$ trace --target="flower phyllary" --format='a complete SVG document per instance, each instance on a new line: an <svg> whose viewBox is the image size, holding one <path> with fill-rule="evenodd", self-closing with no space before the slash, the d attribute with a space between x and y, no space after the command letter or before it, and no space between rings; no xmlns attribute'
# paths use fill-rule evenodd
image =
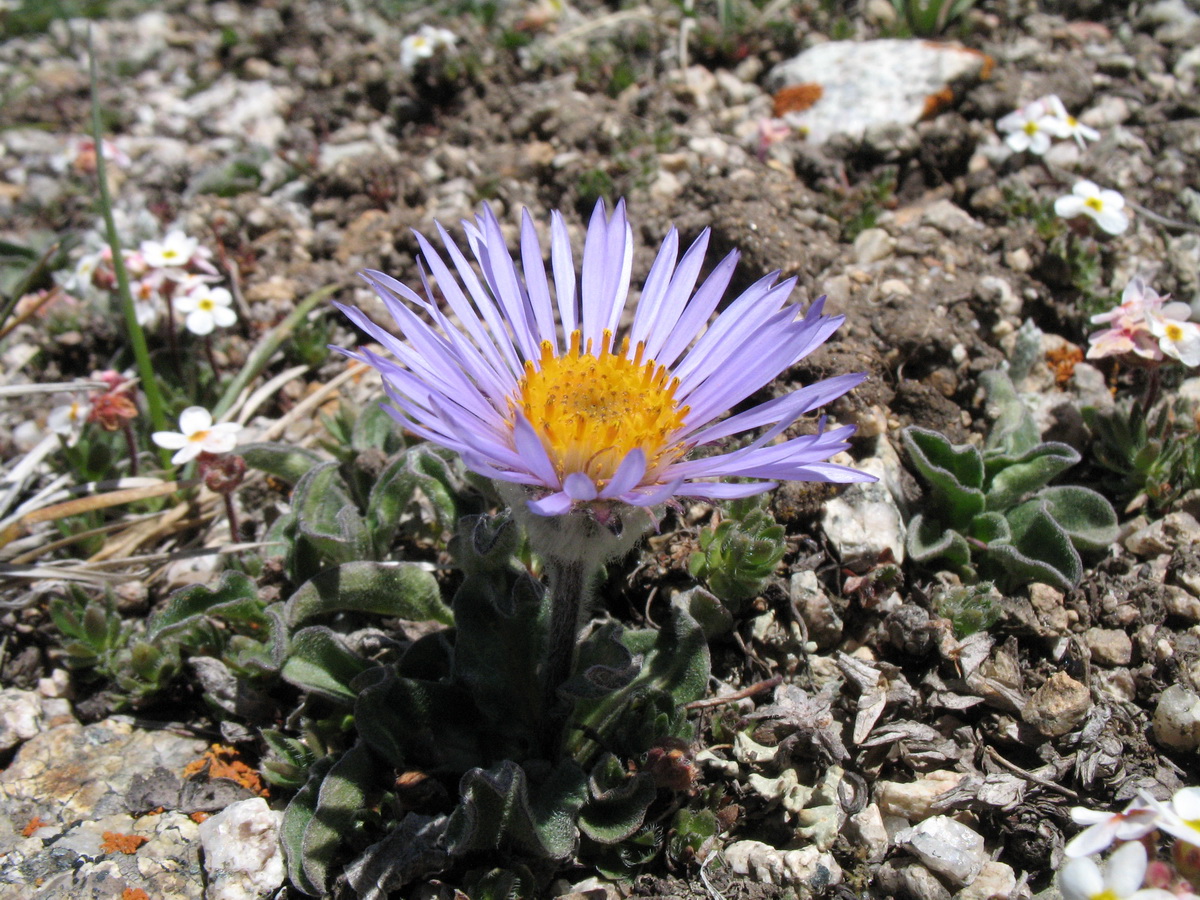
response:
<svg viewBox="0 0 1200 900"><path fill-rule="evenodd" d="M562 516L581 506L601 515L614 505L650 507L677 496L716 499L748 496L773 488L778 480L837 482L871 481L873 477L827 460L845 448L854 426L825 429L823 420L810 433L775 441L802 416L834 400L862 381L863 374L845 374L811 384L723 419L723 415L768 384L825 341L842 322L842 317L822 315L823 299L804 311L787 301L796 279L776 283L777 272L757 280L709 323L730 282L738 256L732 252L696 287L709 239L707 230L680 256L678 231L669 231L648 274L627 331L621 335L622 316L628 305L633 256L632 236L622 200L611 215L598 203L587 230L579 278L563 216L552 213L550 256L553 298L536 230L528 211L522 217L519 268L507 250L498 220L487 205L473 223L464 223L478 271L440 225L437 229L449 261L421 234L423 296L383 272L362 273L389 309L403 338L398 339L354 307L340 306L350 319L394 355L394 362L368 349L344 353L381 371L395 418L417 435L453 450L476 472L521 489L530 510L541 516ZM448 310L434 298L427 273L435 278ZM762 434L738 444L739 435L760 429ZM741 483L717 483L735 476Z"/></svg>
<svg viewBox="0 0 1200 900"><path fill-rule="evenodd" d="M1064 218L1073 218L1080 215L1085 215L1093 219L1102 230L1113 235L1121 234L1127 229L1129 222L1128 216L1124 209L1126 202L1123 196L1117 191L1101 188L1091 180L1081 180L1074 185L1070 195L1059 197L1054 204L1056 214Z"/></svg>
<svg viewBox="0 0 1200 900"><path fill-rule="evenodd" d="M214 425L211 413L202 407L195 406L186 408L179 416L180 432L156 432L151 436L155 444L165 449L177 451L170 461L177 466L187 463L204 453L216 455L229 452L236 446L238 433L243 427L236 423L223 423Z"/></svg>

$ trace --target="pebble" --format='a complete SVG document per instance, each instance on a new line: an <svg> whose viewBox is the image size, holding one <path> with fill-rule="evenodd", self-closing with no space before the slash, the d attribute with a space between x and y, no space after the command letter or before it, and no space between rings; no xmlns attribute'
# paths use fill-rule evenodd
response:
<svg viewBox="0 0 1200 900"><path fill-rule="evenodd" d="M1126 549L1137 556L1148 558L1172 552L1178 545L1200 543L1200 525L1194 517L1184 512L1173 512L1158 520L1138 529L1126 537L1123 542Z"/></svg>
<svg viewBox="0 0 1200 900"><path fill-rule="evenodd" d="M1183 752L1192 752L1200 748L1200 696L1179 684L1173 684L1164 690L1160 696L1153 716L1152 727L1156 741L1164 747Z"/></svg>
<svg viewBox="0 0 1200 900"><path fill-rule="evenodd" d="M1132 660L1133 641L1124 630L1093 627L1087 630L1085 637L1093 662L1106 666L1127 666Z"/></svg>
<svg viewBox="0 0 1200 900"><path fill-rule="evenodd" d="M1015 873L1011 866L1001 862L990 860L984 864L978 875L961 891L956 896L956 900L1008 900L1014 896L1017 883Z"/></svg>
<svg viewBox="0 0 1200 900"><path fill-rule="evenodd" d="M1182 618L1192 623L1200 622L1200 599L1192 592L1176 585L1163 585L1165 611L1170 615Z"/></svg>
<svg viewBox="0 0 1200 900"><path fill-rule="evenodd" d="M876 794L880 810L884 815L902 817L910 823L926 819L933 813L932 807L937 798L958 786L965 776L963 773L946 770L939 770L928 773L915 781L906 783L885 781L878 784Z"/></svg>
<svg viewBox="0 0 1200 900"><path fill-rule="evenodd" d="M978 876L988 859L983 837L968 826L948 816L940 815L925 820L915 826L896 835L897 843L903 845L931 870L947 879L957 887L966 885Z"/></svg>
<svg viewBox="0 0 1200 900"><path fill-rule="evenodd" d="M842 882L842 872L832 855L810 846L801 849L782 851L757 840L736 841L725 848L724 857L731 871L738 875L748 876L761 883L793 886L805 889L812 895L822 895L828 888Z"/></svg>
<svg viewBox="0 0 1200 900"><path fill-rule="evenodd" d="M892 254L896 241L882 228L867 228L854 239L853 248L856 262L860 265L867 265L887 258Z"/></svg>
<svg viewBox="0 0 1200 900"><path fill-rule="evenodd" d="M1054 737L1066 734L1082 722L1091 704L1090 692L1086 686L1076 681L1065 673L1059 672L1052 675L1032 695L1022 711L1022 718L1045 736Z"/></svg>
<svg viewBox="0 0 1200 900"><path fill-rule="evenodd" d="M862 852L867 863L878 863L886 857L891 843L879 806L872 802L859 812L849 817L846 824L847 836Z"/></svg>
<svg viewBox="0 0 1200 900"><path fill-rule="evenodd" d="M976 296L982 301L991 305L1004 315L1019 317L1022 311L1023 302L1013 289L1008 281L1001 277L990 275L980 277L976 285Z"/></svg>
<svg viewBox="0 0 1200 900"><path fill-rule="evenodd" d="M1029 585L1027 589L1032 606L1036 614L1038 623L1048 635L1065 635L1069 629L1070 621L1064 603L1064 594L1051 586L1035 582Z"/></svg>
<svg viewBox="0 0 1200 900"><path fill-rule="evenodd" d="M199 825L199 836L204 852L204 863L207 879L206 900L256 900L273 892L282 885L285 875L283 854L279 839L279 829L284 813L271 810L264 799L256 797L234 803Z"/></svg>
<svg viewBox="0 0 1200 900"><path fill-rule="evenodd" d="M6 751L32 738L39 733L43 714L42 696L38 692L9 688L0 691L0 751Z"/></svg>
<svg viewBox="0 0 1200 900"><path fill-rule="evenodd" d="M822 588L815 572L809 569L791 575L789 586L790 599L795 605L806 625L809 637L817 646L818 650L827 650L834 646L841 640L843 623L827 593Z"/></svg>
<svg viewBox="0 0 1200 900"><path fill-rule="evenodd" d="M891 553L898 565L904 562L906 531L901 513L886 485L888 478L884 462L876 457L869 457L855 464L856 468L880 478L878 482L852 484L838 496L826 503L822 521L823 529L843 564L852 567L856 565L874 565L885 551Z"/></svg>
<svg viewBox="0 0 1200 900"><path fill-rule="evenodd" d="M954 236L967 232L980 230L983 226L967 213L947 198L931 203L924 211L921 218L921 223L936 228L949 236Z"/></svg>

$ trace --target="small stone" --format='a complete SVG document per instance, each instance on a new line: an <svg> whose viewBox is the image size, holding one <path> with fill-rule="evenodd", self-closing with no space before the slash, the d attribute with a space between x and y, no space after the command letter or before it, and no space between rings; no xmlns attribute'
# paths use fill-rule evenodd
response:
<svg viewBox="0 0 1200 900"><path fill-rule="evenodd" d="M886 856L890 847L890 839L879 806L872 802L859 812L847 819L847 834L851 841L863 852L866 863L876 863L882 861Z"/></svg>
<svg viewBox="0 0 1200 900"><path fill-rule="evenodd" d="M991 305L1004 315L1020 317L1023 306L1023 302L1013 289L1008 281L998 276L985 275L980 278L976 285L976 295L983 301Z"/></svg>
<svg viewBox="0 0 1200 900"><path fill-rule="evenodd" d="M1024 273L1028 272L1032 269L1033 263L1031 256L1026 249L1022 247L1007 252L1004 256L1004 261L1007 266L1014 271L1020 273Z"/></svg>
<svg viewBox="0 0 1200 900"><path fill-rule="evenodd" d="M988 860L983 837L968 826L948 816L940 815L929 818L896 836L897 843L904 845L930 869L960 887L974 880Z"/></svg>
<svg viewBox="0 0 1200 900"><path fill-rule="evenodd" d="M41 696L37 692L8 688L0 691L0 751L5 751L32 738L39 733L43 712Z"/></svg>
<svg viewBox="0 0 1200 900"><path fill-rule="evenodd" d="M58 699L69 698L72 694L70 674L64 669L54 669L49 677L38 679L38 691L45 699Z"/></svg>
<svg viewBox="0 0 1200 900"><path fill-rule="evenodd" d="M206 900L256 900L273 892L283 884L285 873L283 855L278 833L283 814L270 809L264 799L257 797L233 803L200 825L199 835L204 851L204 863L207 879Z"/></svg>
<svg viewBox="0 0 1200 900"><path fill-rule="evenodd" d="M965 776L963 773L946 770L938 770L925 775L916 781L905 783L887 781L879 783L877 790L877 802L882 813L887 816L899 816L911 823L928 818L932 813L932 807L937 798L958 786Z"/></svg>
<svg viewBox="0 0 1200 900"><path fill-rule="evenodd" d="M922 224L931 226L938 229L948 236L953 236L972 231L979 231L982 227L980 223L951 201L947 199L943 199L930 204L924 211L921 218Z"/></svg>
<svg viewBox="0 0 1200 900"><path fill-rule="evenodd" d="M744 840L728 845L723 852L732 873L748 876L761 883L784 885L788 884L805 889L813 895L821 895L830 887L840 883L842 879L842 872L833 856L811 845L797 850L782 851L760 841Z"/></svg>
<svg viewBox="0 0 1200 900"><path fill-rule="evenodd" d="M1174 585L1168 584L1163 586L1165 609L1168 615L1180 617L1192 623L1200 622L1200 598L1184 588Z"/></svg>
<svg viewBox="0 0 1200 900"><path fill-rule="evenodd" d="M1200 748L1200 696L1179 684L1174 684L1165 689L1160 696L1153 716L1152 727L1155 738L1160 745L1177 751L1192 752Z"/></svg>
<svg viewBox="0 0 1200 900"><path fill-rule="evenodd" d="M1017 882L1014 870L1007 864L996 861L987 861L975 879L956 895L955 900L1009 900L1014 894Z"/></svg>
<svg viewBox="0 0 1200 900"><path fill-rule="evenodd" d="M1031 604L1036 614L1038 623L1048 633L1054 635L1065 635L1069 629L1070 623L1064 603L1064 594L1051 586L1033 582L1028 589Z"/></svg>
<svg viewBox="0 0 1200 900"><path fill-rule="evenodd" d="M822 522L823 530L837 552L840 560L845 566L874 565L886 550L899 565L904 560L906 531L902 515L886 485L889 479L886 462L876 457L869 457L856 464L856 468L880 478L878 482L854 484L826 504Z"/></svg>
<svg viewBox="0 0 1200 900"><path fill-rule="evenodd" d="M1178 546L1200 542L1200 525L1194 517L1184 512L1173 512L1158 520L1129 534L1124 541L1125 548L1139 557L1148 558L1171 552Z"/></svg>
<svg viewBox="0 0 1200 900"><path fill-rule="evenodd" d="M1087 687L1061 671L1046 680L1031 697L1022 711L1023 720L1034 727L1043 735L1050 737L1060 736L1068 733L1081 723L1091 705L1090 693Z"/></svg>
<svg viewBox="0 0 1200 900"><path fill-rule="evenodd" d="M855 260L859 265L866 265L883 260L891 255L895 245L895 241L883 228L867 228L855 238L853 245Z"/></svg>
<svg viewBox="0 0 1200 900"><path fill-rule="evenodd" d="M897 860L888 860L879 867L873 878L872 888L888 897L901 897L907 900L950 900L951 894L937 877L923 865L914 860Z"/></svg>
<svg viewBox="0 0 1200 900"><path fill-rule="evenodd" d="M1122 630L1093 627L1087 630L1085 638L1093 661L1100 665L1111 666L1127 666L1132 660L1132 641L1128 634Z"/></svg>
<svg viewBox="0 0 1200 900"><path fill-rule="evenodd" d="M841 639L843 624L828 595L822 588L814 570L807 569L792 575L789 586L790 597L807 627L809 638L817 644L818 649L828 649L836 645Z"/></svg>

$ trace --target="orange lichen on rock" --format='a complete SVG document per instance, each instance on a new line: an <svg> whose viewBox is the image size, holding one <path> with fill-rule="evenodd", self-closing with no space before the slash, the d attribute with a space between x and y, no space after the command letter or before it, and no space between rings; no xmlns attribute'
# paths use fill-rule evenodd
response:
<svg viewBox="0 0 1200 900"><path fill-rule="evenodd" d="M921 116L922 119L929 119L950 106L954 100L954 93L951 88L947 87L926 96Z"/></svg>
<svg viewBox="0 0 1200 900"><path fill-rule="evenodd" d="M29 838L39 829L51 823L45 821L39 816L35 815L21 831L22 837Z"/></svg>
<svg viewBox="0 0 1200 900"><path fill-rule="evenodd" d="M237 750L225 745L213 744L201 758L190 763L183 770L184 777L191 778L203 773L207 774L209 778L225 778L235 782L263 797L269 796L269 789L263 782L259 773L250 766L237 758Z"/></svg>
<svg viewBox="0 0 1200 900"><path fill-rule="evenodd" d="M137 888L126 888L122 893L122 900L149 900L149 896L143 889Z"/></svg>
<svg viewBox="0 0 1200 900"><path fill-rule="evenodd" d="M197 824L203 823L205 821L210 817L209 813L202 811L196 811L188 815L190 819Z"/></svg>
<svg viewBox="0 0 1200 900"><path fill-rule="evenodd" d="M122 834L114 832L103 832L103 841L100 848L103 853L122 853L128 855L135 854L140 846L148 842L149 838L143 836Z"/></svg>
<svg viewBox="0 0 1200 900"><path fill-rule="evenodd" d="M1048 350L1046 354L1047 364L1054 373L1055 380L1058 385L1065 385L1072 376L1076 365L1084 360L1084 353L1081 348L1065 345Z"/></svg>
<svg viewBox="0 0 1200 900"><path fill-rule="evenodd" d="M819 83L811 82L802 83L781 88L774 96L773 115L778 118L789 112L799 112L809 109L823 96L823 88Z"/></svg>

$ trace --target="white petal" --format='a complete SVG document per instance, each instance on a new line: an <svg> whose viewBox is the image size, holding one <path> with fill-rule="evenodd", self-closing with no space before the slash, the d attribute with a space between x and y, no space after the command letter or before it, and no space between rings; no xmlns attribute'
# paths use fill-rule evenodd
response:
<svg viewBox="0 0 1200 900"><path fill-rule="evenodd" d="M1094 216L1098 225L1109 234L1116 235L1123 233L1129 225L1129 218L1119 209L1105 207Z"/></svg>
<svg viewBox="0 0 1200 900"><path fill-rule="evenodd" d="M1173 810L1182 818L1189 821L1195 821L1200 820L1200 787L1187 787L1178 791L1173 795L1171 803Z"/></svg>
<svg viewBox="0 0 1200 900"><path fill-rule="evenodd" d="M199 442L190 442L180 449L172 458L172 464L177 465L181 465L191 461L197 457L203 449Z"/></svg>
<svg viewBox="0 0 1200 900"><path fill-rule="evenodd" d="M213 422L211 414L205 407L193 406L185 409L181 414L179 420L181 432L184 436L189 436L197 432L206 430L212 427Z"/></svg>
<svg viewBox="0 0 1200 900"><path fill-rule="evenodd" d="M1106 886L1119 898L1125 898L1137 891L1143 884L1147 867L1147 855L1145 847L1139 841L1132 841L1122 845L1111 856L1107 862L1104 881Z"/></svg>
<svg viewBox="0 0 1200 900"><path fill-rule="evenodd" d="M1104 890L1104 880L1096 863L1089 857L1070 860L1059 873L1058 884L1064 900L1090 900Z"/></svg>
<svg viewBox="0 0 1200 900"><path fill-rule="evenodd" d="M212 314L207 311L198 309L188 314L185 323L188 331L199 336L204 336L210 334L214 329L214 320Z"/></svg>
<svg viewBox="0 0 1200 900"><path fill-rule="evenodd" d="M152 433L152 440L156 445L165 449L174 450L180 449L188 444L188 439L185 435L180 433L163 431Z"/></svg>
<svg viewBox="0 0 1200 900"><path fill-rule="evenodd" d="M1067 195L1058 198L1055 202L1054 207L1056 214L1063 218L1073 218L1083 213L1086 208L1084 201L1081 197L1074 195Z"/></svg>

